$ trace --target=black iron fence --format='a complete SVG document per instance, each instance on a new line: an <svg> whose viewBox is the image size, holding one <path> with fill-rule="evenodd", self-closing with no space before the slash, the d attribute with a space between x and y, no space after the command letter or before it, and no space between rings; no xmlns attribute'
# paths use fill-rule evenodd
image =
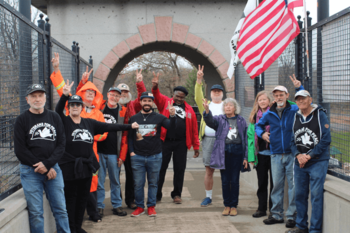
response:
<svg viewBox="0 0 350 233"><path fill-rule="evenodd" d="M38 83L45 85L47 92L47 97L46 108L53 109L58 100L58 96L55 88L51 85L50 76L52 71L51 60L54 51L60 53L60 69L64 78L73 81L77 85L83 72L85 71L86 67L92 68L92 58L88 62L80 57L78 43L73 43L72 49L67 48L51 37L49 19L43 20L41 16L37 26L31 22L4 1L0 0L0 201L20 188L19 163L14 153L13 136L14 123L17 116L24 111L26 111L29 107L25 99L26 88L31 84Z"/></svg>
<svg viewBox="0 0 350 233"><path fill-rule="evenodd" d="M350 8L347 8L340 12L311 26L311 17L307 18L308 28L309 66L309 77L307 77L307 61L305 53L306 47L303 24L298 16L298 23L302 33L292 42L288 46L283 53L261 76L251 80L240 63L235 71L236 83L236 97L242 108L242 115L248 121L249 115L253 105L256 93L262 90L272 91L275 86L280 85L286 86L290 93L290 100L294 101L295 88L289 78L289 76L295 73L297 77L311 94L313 98L313 102L322 106L327 110L327 114L331 124L332 144L331 142L330 153L331 157L329 165L328 173L348 181L350 181Z"/></svg>

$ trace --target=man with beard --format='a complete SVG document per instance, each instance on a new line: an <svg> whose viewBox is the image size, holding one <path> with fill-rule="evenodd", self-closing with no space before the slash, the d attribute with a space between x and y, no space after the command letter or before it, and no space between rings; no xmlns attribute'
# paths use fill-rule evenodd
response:
<svg viewBox="0 0 350 233"><path fill-rule="evenodd" d="M157 106L160 113L169 119L169 111L168 102L173 102L176 110L176 129L169 129L168 131L162 127L161 138L164 141L162 151L163 159L159 177L157 197L158 202L162 199L162 189L164 182L167 168L173 154L174 179L173 181L174 187L171 196L175 204L182 204L181 196L183 185L187 159L187 150L193 146L195 153L193 157L195 158L199 156L199 147L198 130L197 119L194 111L190 105L185 102L185 98L188 93L185 87L179 86L174 88L173 98L170 98L160 93L158 86L159 74L156 75L153 71L154 78L152 81L152 92L155 98L155 103Z"/></svg>
<svg viewBox="0 0 350 233"><path fill-rule="evenodd" d="M203 162L206 169L204 181L205 188L206 194L206 198L202 200L201 206L206 207L212 203L213 176L215 169L210 167L210 162L211 156L216 138L215 137L215 130L207 126L202 115L199 133L199 139L202 143L203 158ZM218 84L216 84L211 87L211 96L212 102L208 101L209 105L209 109L213 116L219 115L223 114L222 107L223 103L222 99L224 90L222 86ZM202 84L204 73L203 74L204 66L198 65L197 80L195 87L195 100L198 107L200 113L203 114L204 111L203 102L204 97L202 89L203 84Z"/></svg>
<svg viewBox="0 0 350 233"><path fill-rule="evenodd" d="M148 92L143 92L141 96L141 101L140 101L142 108L141 112L131 117L129 122L137 122L139 125L139 129L131 131L128 137L131 162L135 186L135 199L137 207L135 211L131 215L132 217L136 217L144 213L144 192L145 178L147 173L148 189L148 198L147 205L149 217L154 217L157 215L155 210L157 189L157 185L159 177L159 173L162 162L162 148L161 146L162 142L160 138L161 134L161 127L174 130L176 118L175 117L175 109L172 103L168 102L168 106L171 120L160 114L153 112L152 107L154 98L152 93Z"/></svg>
<svg viewBox="0 0 350 233"><path fill-rule="evenodd" d="M273 204L271 209L272 217L264 220L263 222L267 225L285 222L284 221L283 214L283 205L285 177L287 178L288 184L288 191L289 205L285 215L287 219L286 228L292 228L295 226L296 208L295 202L294 179L293 166L294 168L294 157L291 152L290 141L291 142L293 122L295 114L298 110L298 106L290 104L287 100L289 96L287 88L283 86L276 86L273 91L273 95L275 102L268 111L264 113L262 117L256 125L256 132L257 136L263 139L270 144L271 156L271 167L273 182L273 187L271 195L272 204ZM300 82L294 77L290 77L296 89L296 92L304 89ZM265 126L270 124L270 133L265 131Z"/></svg>

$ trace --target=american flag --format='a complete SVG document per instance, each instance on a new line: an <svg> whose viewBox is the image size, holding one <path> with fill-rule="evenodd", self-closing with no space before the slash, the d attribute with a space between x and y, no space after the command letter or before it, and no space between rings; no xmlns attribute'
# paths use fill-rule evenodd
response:
<svg viewBox="0 0 350 233"><path fill-rule="evenodd" d="M241 30L237 46L237 54L250 77L253 78L259 75L263 72L278 58L293 39L299 34L300 30L297 22L293 13L293 8L303 6L303 0L264 0L257 8L246 17Z"/></svg>

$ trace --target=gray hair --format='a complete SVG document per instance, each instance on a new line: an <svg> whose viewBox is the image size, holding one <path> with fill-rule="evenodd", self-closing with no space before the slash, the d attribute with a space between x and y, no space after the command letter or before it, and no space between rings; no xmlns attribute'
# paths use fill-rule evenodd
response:
<svg viewBox="0 0 350 233"><path fill-rule="evenodd" d="M224 114L225 112L225 105L229 103L233 104L235 108L235 115L240 114L241 110L241 108L239 104L235 99L231 98L226 98L223 103L222 109Z"/></svg>

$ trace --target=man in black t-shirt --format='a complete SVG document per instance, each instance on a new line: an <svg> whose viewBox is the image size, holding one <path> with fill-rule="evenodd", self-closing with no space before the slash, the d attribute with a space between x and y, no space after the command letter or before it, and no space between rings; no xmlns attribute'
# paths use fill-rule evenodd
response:
<svg viewBox="0 0 350 233"><path fill-rule="evenodd" d="M63 125L60 116L56 113L44 108L46 100L45 88L40 84L33 84L28 87L26 99L30 106L29 110L25 111L17 117L14 127L14 147L15 153L20 163L20 173L23 190L26 198L29 216L30 228L31 232L44 232L43 203L43 192L44 190L50 205L54 216L56 220L56 228L61 232L70 232L64 192L64 185L62 172L57 163L64 154L66 138Z"/></svg>
<svg viewBox="0 0 350 233"><path fill-rule="evenodd" d="M143 92L140 98L141 99L140 103L142 107L141 112L131 117L129 123L137 122L139 125L139 129L130 131L128 137L128 142L132 168L133 172L134 182L135 201L137 206L136 210L131 214L132 218L138 216L144 213L144 193L145 177L147 172L148 188L148 199L147 203L148 211L148 216L153 217L157 215L155 209L159 174L162 162L162 140L160 139L161 131L161 127L168 129L174 129L176 120L175 115L175 108L173 107L173 103L168 102L168 106L170 114L170 120L163 115L153 112L152 107L154 98L152 93L148 92Z"/></svg>

